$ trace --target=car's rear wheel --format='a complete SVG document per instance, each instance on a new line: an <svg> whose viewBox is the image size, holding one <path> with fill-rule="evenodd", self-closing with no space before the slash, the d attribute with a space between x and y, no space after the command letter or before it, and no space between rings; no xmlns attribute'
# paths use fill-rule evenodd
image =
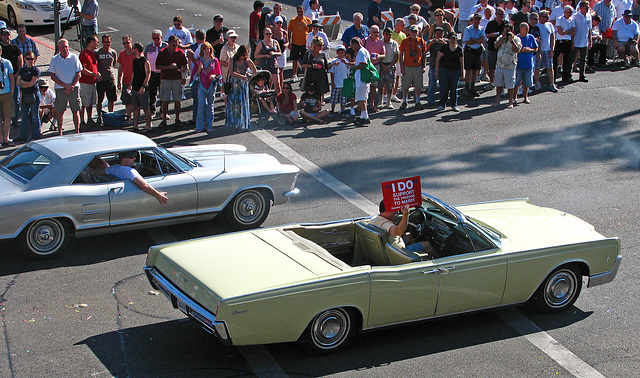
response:
<svg viewBox="0 0 640 378"><path fill-rule="evenodd" d="M356 329L354 318L348 309L341 308L334 308L323 312L316 316L307 327L304 332L299 341L302 346L311 354L327 354L336 352L345 347L354 336Z"/></svg>
<svg viewBox="0 0 640 378"><path fill-rule="evenodd" d="M8 25L15 29L17 29L18 21L17 16L13 8L11 7L9 7L7 13Z"/></svg>
<svg viewBox="0 0 640 378"><path fill-rule="evenodd" d="M551 313L560 312L565 310L572 306L579 296L582 286L582 279L580 269L574 265L565 265L554 270L544 281L531 299L536 308L543 312Z"/></svg>
<svg viewBox="0 0 640 378"><path fill-rule="evenodd" d="M40 260L54 257L61 253L68 244L71 236L68 228L63 220L54 218L37 220L29 224L26 228L20 235L19 242L24 255L28 258L34 260Z"/></svg>
<svg viewBox="0 0 640 378"><path fill-rule="evenodd" d="M240 193L229 203L225 209L225 216L233 228L242 229L247 229L257 227L261 225L267 217L270 210L270 199L265 190L259 189L250 189Z"/></svg>

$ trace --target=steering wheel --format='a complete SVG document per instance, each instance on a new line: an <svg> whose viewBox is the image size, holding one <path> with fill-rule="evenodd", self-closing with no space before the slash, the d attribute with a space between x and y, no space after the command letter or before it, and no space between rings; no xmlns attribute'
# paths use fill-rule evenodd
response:
<svg viewBox="0 0 640 378"><path fill-rule="evenodd" d="M424 226L426 221L426 215L420 209L416 209L409 214L409 218L408 225L411 226L409 232L411 236L410 238L407 238L409 242L415 241L420 237L424 236L425 228Z"/></svg>

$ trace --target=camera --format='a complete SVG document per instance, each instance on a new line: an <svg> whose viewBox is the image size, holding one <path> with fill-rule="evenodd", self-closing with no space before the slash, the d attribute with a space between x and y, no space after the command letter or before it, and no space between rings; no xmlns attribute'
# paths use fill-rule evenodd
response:
<svg viewBox="0 0 640 378"><path fill-rule="evenodd" d="M3 79L1 82L0 80L0 90L4 89L5 88L5 84Z"/></svg>
<svg viewBox="0 0 640 378"><path fill-rule="evenodd" d="M409 56L414 57L418 54L414 51L410 51L409 54Z"/></svg>

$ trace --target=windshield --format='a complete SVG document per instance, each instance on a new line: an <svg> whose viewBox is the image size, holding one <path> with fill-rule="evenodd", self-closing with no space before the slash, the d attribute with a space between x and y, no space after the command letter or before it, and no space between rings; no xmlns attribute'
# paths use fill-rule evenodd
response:
<svg viewBox="0 0 640 378"><path fill-rule="evenodd" d="M51 163L50 159L27 147L23 147L7 157L0 162L1 166L28 182L47 166Z"/></svg>
<svg viewBox="0 0 640 378"><path fill-rule="evenodd" d="M157 148L166 156L176 165L180 167L184 171L189 171L198 165L196 163L166 149L161 147Z"/></svg>
<svg viewBox="0 0 640 378"><path fill-rule="evenodd" d="M470 223L474 225L478 228L483 230L486 234L500 244L500 240L503 236L501 234L479 222L471 219L470 217L466 216L465 217L468 223Z"/></svg>

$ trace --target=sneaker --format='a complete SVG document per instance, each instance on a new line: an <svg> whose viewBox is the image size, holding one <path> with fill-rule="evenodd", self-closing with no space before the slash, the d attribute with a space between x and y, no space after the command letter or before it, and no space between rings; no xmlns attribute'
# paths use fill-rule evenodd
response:
<svg viewBox="0 0 640 378"><path fill-rule="evenodd" d="M558 90L555 84L551 84L550 86L550 90L555 93L559 91Z"/></svg>
<svg viewBox="0 0 640 378"><path fill-rule="evenodd" d="M388 102L382 107L385 109L394 109L393 105L389 102Z"/></svg>
<svg viewBox="0 0 640 378"><path fill-rule="evenodd" d="M481 76L481 80L484 81L490 81L490 79L487 74L485 74Z"/></svg>
<svg viewBox="0 0 640 378"><path fill-rule="evenodd" d="M454 112L460 112L460 110L457 106L453 106L452 109Z"/></svg>
<svg viewBox="0 0 640 378"><path fill-rule="evenodd" d="M535 85L535 90L539 90L541 89L541 85L540 82L536 82Z"/></svg>
<svg viewBox="0 0 640 378"><path fill-rule="evenodd" d="M513 108L514 106L514 104L510 104L506 107L509 109Z"/></svg>
<svg viewBox="0 0 640 378"><path fill-rule="evenodd" d="M401 111L402 110L407 108L407 102L404 102L404 100L400 106Z"/></svg>
<svg viewBox="0 0 640 378"><path fill-rule="evenodd" d="M441 105L441 107L440 105L437 109L438 111L442 111L446 108L445 107Z"/></svg>
<svg viewBox="0 0 640 378"><path fill-rule="evenodd" d="M398 103L402 102L401 98L400 100L396 95L394 95L391 97L391 101L397 103Z"/></svg>

